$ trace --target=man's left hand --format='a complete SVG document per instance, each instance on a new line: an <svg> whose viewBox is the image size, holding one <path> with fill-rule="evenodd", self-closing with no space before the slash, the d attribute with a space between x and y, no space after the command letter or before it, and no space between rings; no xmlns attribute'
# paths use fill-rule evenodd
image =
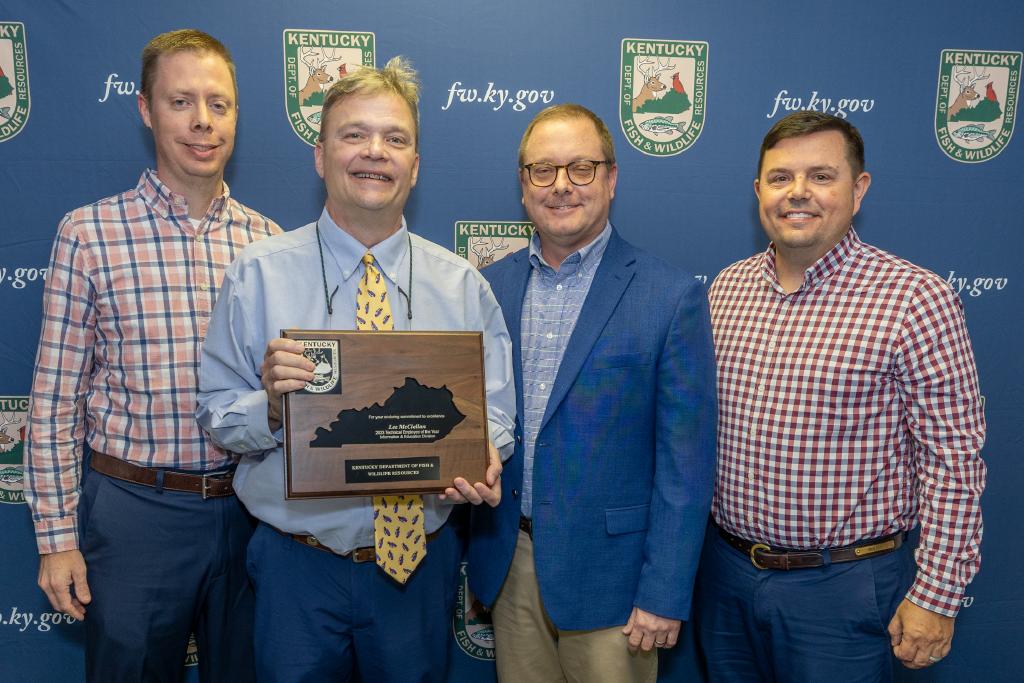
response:
<svg viewBox="0 0 1024 683"><path fill-rule="evenodd" d="M474 505L486 503L492 507L498 506L501 499L501 488L500 475L502 471L502 466L498 452L492 443L488 442L488 450L490 463L485 474L485 482L478 482L471 484L465 479L461 477L456 477L453 482L453 487L449 487L439 496L443 500L448 500L455 503L463 503L468 502Z"/></svg>
<svg viewBox="0 0 1024 683"><path fill-rule="evenodd" d="M679 620L664 618L634 607L627 623L622 632L628 637L628 646L631 652L635 652L639 649L648 651L655 647L665 649L675 647L681 625Z"/></svg>
<svg viewBox="0 0 1024 683"><path fill-rule="evenodd" d="M954 619L922 608L904 599L899 606L888 627L894 654L907 668L915 669L927 667L944 658L949 653L954 629Z"/></svg>

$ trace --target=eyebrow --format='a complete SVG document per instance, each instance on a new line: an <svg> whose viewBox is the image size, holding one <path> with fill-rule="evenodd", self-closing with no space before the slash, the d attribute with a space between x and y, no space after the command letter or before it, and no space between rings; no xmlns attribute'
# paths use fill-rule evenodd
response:
<svg viewBox="0 0 1024 683"><path fill-rule="evenodd" d="M830 165L817 165L819 166L814 166L807 170L808 173L813 173L823 171L829 171L835 173L839 173L839 167ZM793 173L792 169L784 167L774 167L764 170L765 176L771 173L782 172Z"/></svg>

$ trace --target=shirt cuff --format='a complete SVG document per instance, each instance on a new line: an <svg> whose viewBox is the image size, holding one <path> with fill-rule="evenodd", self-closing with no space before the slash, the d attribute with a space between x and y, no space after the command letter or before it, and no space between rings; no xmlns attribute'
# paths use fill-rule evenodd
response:
<svg viewBox="0 0 1024 683"><path fill-rule="evenodd" d="M40 555L79 549L79 545L77 525L77 514L63 518L42 520L34 522L38 550Z"/></svg>
<svg viewBox="0 0 1024 683"><path fill-rule="evenodd" d="M914 583L905 597L918 607L949 617L956 617L960 608L965 588L961 586L955 586L937 581L918 570Z"/></svg>

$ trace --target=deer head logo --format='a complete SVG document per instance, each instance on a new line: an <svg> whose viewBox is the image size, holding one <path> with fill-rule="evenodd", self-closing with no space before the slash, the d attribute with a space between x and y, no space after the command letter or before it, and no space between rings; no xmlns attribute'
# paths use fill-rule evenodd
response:
<svg viewBox="0 0 1024 683"><path fill-rule="evenodd" d="M22 418L16 417L14 412L7 414L0 412L0 452L10 452L20 440L20 438L8 434L8 426L16 425L22 423Z"/></svg>
<svg viewBox="0 0 1024 683"><path fill-rule="evenodd" d="M469 248L477 258L477 268L482 268L494 262L496 253L510 248L505 237L494 238L480 237L475 237L469 239Z"/></svg>
<svg viewBox="0 0 1024 683"><path fill-rule="evenodd" d="M649 100L655 97L655 93L663 91L668 87L658 78L659 74L672 68L671 60L667 58L663 59L659 57L657 63L648 58L641 59L637 64L637 70L643 77L644 83L639 94L633 99L633 113L637 112Z"/></svg>
<svg viewBox="0 0 1024 683"><path fill-rule="evenodd" d="M299 104L303 103L316 93L321 92L324 86L334 80L333 76L327 73L326 64L335 59L336 49L299 48L299 56L302 62L308 67L309 73L305 84L299 92Z"/></svg>
<svg viewBox="0 0 1024 683"><path fill-rule="evenodd" d="M990 77L986 71L980 74L972 67L956 66L953 72L953 79L959 86L959 94L949 109L948 115L951 119L959 112L970 105L970 103L980 98L974 87L974 83Z"/></svg>

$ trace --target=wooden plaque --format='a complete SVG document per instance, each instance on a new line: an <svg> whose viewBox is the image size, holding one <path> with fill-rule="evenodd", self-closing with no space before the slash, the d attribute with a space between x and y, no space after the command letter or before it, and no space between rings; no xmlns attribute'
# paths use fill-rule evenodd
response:
<svg viewBox="0 0 1024 683"><path fill-rule="evenodd" d="M335 497L403 492L438 493L451 485L456 476L471 482L483 481L488 463L486 399L483 366L482 332L392 332L297 330L283 330L281 336L302 341L307 355L317 366L315 379L302 390L285 394L284 416L286 497L290 499Z"/></svg>

